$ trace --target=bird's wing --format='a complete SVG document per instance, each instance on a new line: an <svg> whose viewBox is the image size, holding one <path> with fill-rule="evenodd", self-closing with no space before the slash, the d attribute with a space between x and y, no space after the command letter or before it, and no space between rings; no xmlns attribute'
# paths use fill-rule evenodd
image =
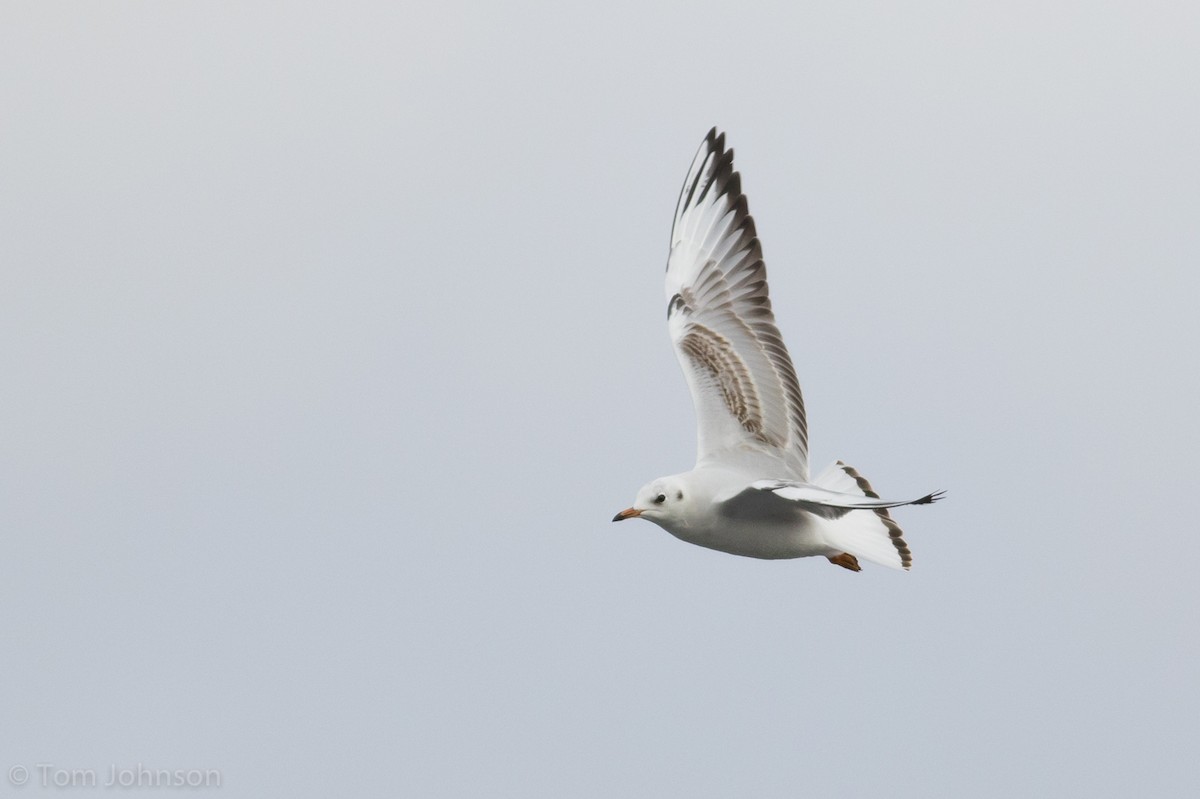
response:
<svg viewBox="0 0 1200 799"><path fill-rule="evenodd" d="M720 503L728 503L728 509L760 507L784 500L825 518L838 518L853 510L876 510L909 505L930 504L942 498L944 491L937 491L912 500L885 500L871 494L841 492L805 482L775 480L759 480L725 498L717 498Z"/></svg>
<svg viewBox="0 0 1200 799"><path fill-rule="evenodd" d="M796 374L772 313L761 248L737 172L733 171L733 151L725 148L725 136L711 129L690 166L675 212L666 277L669 331L695 403L698 432L698 463L724 462L765 456L779 465L775 475L807 480L807 432L804 405Z"/></svg>
<svg viewBox="0 0 1200 799"><path fill-rule="evenodd" d="M893 501L880 499L866 479L855 469L839 461L820 474L814 484L775 480L763 480L739 487L733 487L714 499L718 513L735 520L796 520L796 513L809 513L825 520L819 527L821 537L835 551L840 550L876 563L899 569L911 569L912 553L903 537L903 533L886 508L909 504L927 504L940 498L944 492L934 492L915 500Z"/></svg>

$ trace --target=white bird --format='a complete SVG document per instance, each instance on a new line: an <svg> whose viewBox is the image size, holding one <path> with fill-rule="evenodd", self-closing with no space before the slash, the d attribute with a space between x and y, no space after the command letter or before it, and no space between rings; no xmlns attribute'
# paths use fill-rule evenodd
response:
<svg viewBox="0 0 1200 799"><path fill-rule="evenodd" d="M797 376L772 314L760 243L724 136L714 128L707 135L688 171L675 211L666 276L668 327L696 408L698 441L697 463L689 472L656 479L640 489L633 506L615 515L613 522L637 517L649 520L683 541L736 555L768 559L824 556L837 565L859 572L859 558L898 569L911 568L911 552L887 508L935 502L943 491L904 501L882 500L858 471L839 460L809 482L806 414Z"/></svg>

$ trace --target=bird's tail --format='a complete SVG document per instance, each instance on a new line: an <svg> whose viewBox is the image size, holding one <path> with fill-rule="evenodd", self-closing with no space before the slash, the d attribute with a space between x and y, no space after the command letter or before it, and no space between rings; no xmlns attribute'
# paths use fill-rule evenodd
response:
<svg viewBox="0 0 1200 799"><path fill-rule="evenodd" d="M869 510L852 510L835 519L821 519L821 532L832 549L888 567L907 570L911 568L912 561L911 552L903 538L903 533L885 508ZM835 491L873 498L880 498L866 479L856 469L838 460L812 481L818 486ZM834 563L857 571L857 563L853 557L841 562L831 556Z"/></svg>

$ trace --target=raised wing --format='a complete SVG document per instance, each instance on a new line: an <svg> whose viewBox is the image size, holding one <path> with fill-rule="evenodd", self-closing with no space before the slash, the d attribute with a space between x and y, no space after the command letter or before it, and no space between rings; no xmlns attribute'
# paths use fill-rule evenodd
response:
<svg viewBox="0 0 1200 799"><path fill-rule="evenodd" d="M760 245L740 184L740 175L733 170L733 151L725 149L725 137L714 129L709 132L689 169L675 212L666 279L669 330L693 397L697 415L698 463L726 462L765 457L775 462L781 475L808 480L807 428L803 401L796 374L773 317Z"/></svg>

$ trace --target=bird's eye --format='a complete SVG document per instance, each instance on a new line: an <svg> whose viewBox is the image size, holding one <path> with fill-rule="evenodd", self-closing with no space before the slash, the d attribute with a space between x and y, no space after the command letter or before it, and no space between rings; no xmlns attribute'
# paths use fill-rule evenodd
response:
<svg viewBox="0 0 1200 799"><path fill-rule="evenodd" d="M665 502L666 498L665 494L660 494L655 497L654 502L657 504L661 504Z"/></svg>

